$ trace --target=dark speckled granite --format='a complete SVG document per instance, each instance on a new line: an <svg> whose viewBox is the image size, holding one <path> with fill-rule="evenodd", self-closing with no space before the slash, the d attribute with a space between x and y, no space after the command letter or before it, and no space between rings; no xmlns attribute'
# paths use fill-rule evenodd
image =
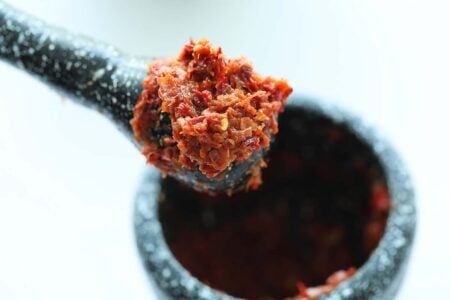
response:
<svg viewBox="0 0 450 300"><path fill-rule="evenodd" d="M131 127L129 123L132 117L132 112L142 88L142 81L146 76L147 62L123 54L113 47L85 37L73 34L63 30L51 27L39 20L15 9L0 0L0 58L32 74L64 95L84 105L97 110L108 117L124 132L131 142L135 143ZM199 181L203 188L212 192L227 190L242 186L248 178L248 171L253 165L258 163L263 152L255 152L253 156L243 163L234 165L224 172L223 179L209 179L196 169L192 171L188 170L181 171L175 175L177 179L191 186L198 186Z"/></svg>
<svg viewBox="0 0 450 300"><path fill-rule="evenodd" d="M146 63L124 55L112 47L87 38L72 34L65 31L49 27L41 21L17 10L0 1L0 58L34 75L66 96L90 107L94 108L110 117L127 135L131 137L131 128L129 124L134 106L142 89L142 81L146 75Z"/></svg>
<svg viewBox="0 0 450 300"><path fill-rule="evenodd" d="M353 300L369 299L374 300L393 299L401 283L407 264L414 238L416 215L413 187L407 171L396 153L382 137L360 119L333 106L312 100L294 97L290 101L287 109L295 107L314 112L328 117L338 123L346 124L361 140L369 145L377 156L385 173L388 187L393 204L389 217L386 231L379 245L369 259L358 271L355 276L341 284L330 294L319 299L324 300ZM135 208L135 231L137 243L142 260L151 280L156 286L161 299L198 299L203 300L236 299L212 289L191 276L177 261L171 253L164 239L161 226L159 222L157 197L160 189L160 174L152 169L148 169L136 197Z"/></svg>

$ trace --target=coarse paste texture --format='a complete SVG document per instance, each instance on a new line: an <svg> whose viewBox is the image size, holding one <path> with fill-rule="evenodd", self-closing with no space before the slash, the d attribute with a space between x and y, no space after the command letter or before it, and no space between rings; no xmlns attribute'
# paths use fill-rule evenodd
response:
<svg viewBox="0 0 450 300"><path fill-rule="evenodd" d="M245 58L228 58L223 55L221 48L215 48L207 40L203 39L197 42L192 41L183 48L178 58L158 60L149 65L148 76L144 81L144 88L134 110L134 117L131 122L137 142L142 145L141 151L145 155L147 162L156 166L165 174L175 173L182 168L193 170L197 168L208 178L220 178L220 174L235 163L239 163L249 159L253 152L269 147L272 135L278 132L277 116L283 111L285 102L292 91L286 80L278 80L271 77L261 77L254 72L251 63ZM250 181L251 188L257 188L261 182L259 168L265 165L262 160L257 170L252 170L253 177Z"/></svg>

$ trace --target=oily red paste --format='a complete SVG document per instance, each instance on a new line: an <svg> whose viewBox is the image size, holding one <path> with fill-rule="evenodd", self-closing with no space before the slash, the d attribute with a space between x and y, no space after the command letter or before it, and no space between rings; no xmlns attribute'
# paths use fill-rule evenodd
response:
<svg viewBox="0 0 450 300"><path fill-rule="evenodd" d="M221 49L213 47L208 41L203 39L197 42L193 41L186 45L177 58L157 60L148 67L148 77L144 80L143 89L134 110L134 117L131 122L136 140L142 145L141 150L149 163L154 165L165 174L175 173L182 168L193 170L197 168L210 179L216 177L233 164L247 160L254 152L269 147L271 135L278 132L277 118L292 90L285 80L278 80L271 77L261 77L254 72L251 64L246 58L226 58ZM251 171L254 177L250 184L255 188L261 183L259 166Z"/></svg>

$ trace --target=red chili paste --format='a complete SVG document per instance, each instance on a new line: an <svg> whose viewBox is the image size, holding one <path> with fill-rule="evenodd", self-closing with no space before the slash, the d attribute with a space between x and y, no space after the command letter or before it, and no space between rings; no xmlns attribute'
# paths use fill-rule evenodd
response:
<svg viewBox="0 0 450 300"><path fill-rule="evenodd" d="M144 88L134 110L134 117L131 122L137 142L142 145L141 150L149 163L154 165L165 174L175 173L181 168L192 170L197 168L205 175L210 178L216 177L234 163L242 162L249 158L253 152L269 147L272 134L277 134L278 130L277 118L292 90L285 80L278 80L271 77L261 77L254 72L251 63L245 58L228 58L223 55L222 49L213 47L207 40L193 41L186 45L177 58L154 61L148 68L148 75L143 84ZM259 170L251 170L254 177L250 184L254 189L261 183Z"/></svg>
<svg viewBox="0 0 450 300"><path fill-rule="evenodd" d="M297 287L300 294L296 297L292 300L309 300L316 299L331 292L338 285L342 282L346 280L355 274L357 270L353 267L346 270L341 270L334 273L326 279L326 284L312 287L308 287L302 282L298 282Z"/></svg>

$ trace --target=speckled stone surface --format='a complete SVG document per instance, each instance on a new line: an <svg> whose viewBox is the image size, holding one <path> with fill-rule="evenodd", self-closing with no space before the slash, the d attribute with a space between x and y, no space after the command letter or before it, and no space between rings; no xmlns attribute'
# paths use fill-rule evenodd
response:
<svg viewBox="0 0 450 300"><path fill-rule="evenodd" d="M352 300L371 299L376 300L393 299L401 283L408 261L414 238L416 215L413 187L407 171L396 153L378 133L360 119L334 106L309 99L297 97L292 97L287 107L300 107L305 110L329 117L337 123L347 125L361 140L369 145L377 156L384 171L393 204L389 217L385 233L377 248L367 261L357 272L353 277L339 285L333 292L319 299L324 300ZM212 289L191 276L177 261L171 253L164 239L161 226L159 222L157 197L159 193L160 174L153 169L148 169L136 197L134 222L137 244L144 265L151 280L156 286L161 299L198 299L203 300L238 299Z"/></svg>
<svg viewBox="0 0 450 300"><path fill-rule="evenodd" d="M132 132L129 124L134 106L142 89L142 81L146 75L146 62L126 56L113 47L82 36L71 34L66 31L50 27L41 21L17 10L0 0L0 58L34 75L57 90L63 95L97 110L111 118L116 125L130 137Z"/></svg>

